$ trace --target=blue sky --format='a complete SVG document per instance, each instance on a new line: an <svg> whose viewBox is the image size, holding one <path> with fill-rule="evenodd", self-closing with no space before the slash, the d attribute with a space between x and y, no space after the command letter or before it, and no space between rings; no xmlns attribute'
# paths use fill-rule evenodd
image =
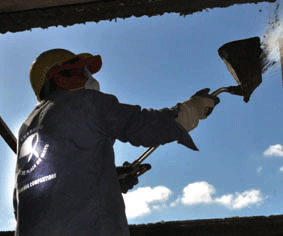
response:
<svg viewBox="0 0 283 236"><path fill-rule="evenodd" d="M56 48L65 48L76 53L87 52L101 55L103 60L102 70L95 75L103 92L113 94L123 103L138 104L145 108L159 109L172 106L185 100L202 88L210 87L212 91L224 86L237 85L217 53L217 49L226 42L257 36L262 37L270 26L269 22L273 19L276 4L249 4L205 11L184 17L174 14L164 14L163 16L132 18L108 22L80 24L69 27L51 27L47 29L34 29L30 31L0 35L0 97L0 114L16 135L21 124L37 103L28 79L29 68L35 57L45 50ZM124 196L129 224L138 224L163 221L221 218L225 217L282 214L283 151L282 130L283 105L282 100L283 92L281 70L279 64L264 74L262 84L254 92L249 103L244 103L241 97L225 94L220 95L221 102L207 120L200 121L199 126L190 133L201 151L194 152L174 142L160 147L146 160L152 165L152 170L140 177L140 182L134 189ZM0 230L15 230L12 205L12 195L16 157L3 140L0 140L0 187ZM127 143L117 141L114 146L116 155L116 164L120 165L125 161L132 162L146 149L142 147L136 148ZM277 42L281 34L281 24L264 39L270 44L270 48L274 50L273 58L279 61Z"/></svg>

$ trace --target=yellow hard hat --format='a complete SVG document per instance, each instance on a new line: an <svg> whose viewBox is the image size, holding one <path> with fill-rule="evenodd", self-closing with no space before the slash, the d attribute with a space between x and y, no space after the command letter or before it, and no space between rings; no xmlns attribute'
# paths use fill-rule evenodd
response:
<svg viewBox="0 0 283 236"><path fill-rule="evenodd" d="M71 68L84 66L89 68L92 74L96 73L101 69L102 65L102 61L99 55L94 56L88 53L75 54L67 50L63 49L54 49L43 52L39 55L34 61L31 66L29 76L31 85L34 91L38 101L41 101L40 97L40 93L44 85L50 70L55 67L62 67L58 71ZM77 58L76 63L71 63L66 66L63 66L71 60Z"/></svg>

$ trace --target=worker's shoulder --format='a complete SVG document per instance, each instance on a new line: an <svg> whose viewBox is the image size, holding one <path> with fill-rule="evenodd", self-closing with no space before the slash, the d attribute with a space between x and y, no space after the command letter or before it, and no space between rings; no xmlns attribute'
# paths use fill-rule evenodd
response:
<svg viewBox="0 0 283 236"><path fill-rule="evenodd" d="M108 108L112 108L119 106L119 102L117 98L113 95L94 90L90 90L86 89L87 90L74 91L68 94L61 102L61 104L68 103L68 105L72 108L76 107L81 109L85 109L90 110L88 109L94 110L94 107L104 110Z"/></svg>
<svg viewBox="0 0 283 236"><path fill-rule="evenodd" d="M67 91L57 91L55 92L46 99L40 106L41 110L46 104L55 104L57 108L65 107L66 109L69 107L73 109L74 108L81 108L81 109L90 107L93 108L93 106L107 106L111 107L115 104L119 103L118 99L113 95L100 92L100 91L85 89L87 90Z"/></svg>
<svg viewBox="0 0 283 236"><path fill-rule="evenodd" d="M104 93L96 90L92 90L86 89L85 90L81 90L76 92L75 93L78 99L79 98L86 99L87 101L96 102L104 101L105 102L110 101L108 102L118 101L118 100L115 95Z"/></svg>
<svg viewBox="0 0 283 236"><path fill-rule="evenodd" d="M69 102L80 101L85 101L83 100L91 101L110 100L117 100L117 98L113 95L104 93L96 90L84 89L82 90L71 91L63 90L59 90L55 91L47 97L45 101L40 104L39 105L39 106L46 102L47 100L50 101L64 102L71 101Z"/></svg>

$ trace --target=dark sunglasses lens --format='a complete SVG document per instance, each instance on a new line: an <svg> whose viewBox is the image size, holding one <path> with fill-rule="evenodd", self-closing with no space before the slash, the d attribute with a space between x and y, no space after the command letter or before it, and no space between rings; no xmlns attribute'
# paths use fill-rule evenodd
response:
<svg viewBox="0 0 283 236"><path fill-rule="evenodd" d="M64 70L58 73L61 75L67 77L71 77L71 71L69 70Z"/></svg>

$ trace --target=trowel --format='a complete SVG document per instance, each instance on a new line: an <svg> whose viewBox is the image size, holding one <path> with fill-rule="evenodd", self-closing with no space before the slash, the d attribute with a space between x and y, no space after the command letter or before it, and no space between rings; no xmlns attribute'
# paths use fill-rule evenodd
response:
<svg viewBox="0 0 283 236"><path fill-rule="evenodd" d="M251 95L256 88L261 84L262 80L262 72L264 64L264 56L263 51L260 46L260 38L258 37L248 38L248 39L233 41L225 44L218 49L218 53L221 58L225 63L228 70L237 83L237 86L223 87L218 89L211 93L212 96L217 96L222 93L225 92L236 95L243 96L243 100L247 103L249 100ZM131 167L133 168L133 171L119 177L120 179L125 178L129 174L135 174L139 176L144 173L150 169L144 168L139 168L139 166L151 153L157 149L159 145L149 148L137 159L131 163L126 162L124 166ZM212 110L208 111L208 115L209 114Z"/></svg>

